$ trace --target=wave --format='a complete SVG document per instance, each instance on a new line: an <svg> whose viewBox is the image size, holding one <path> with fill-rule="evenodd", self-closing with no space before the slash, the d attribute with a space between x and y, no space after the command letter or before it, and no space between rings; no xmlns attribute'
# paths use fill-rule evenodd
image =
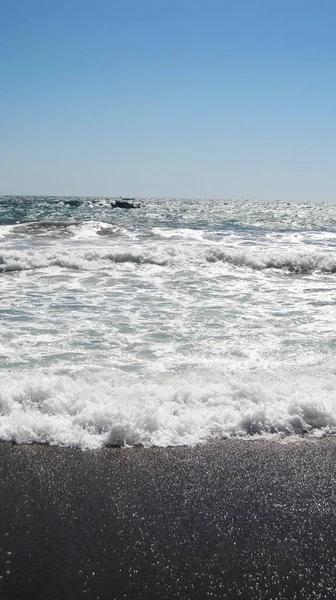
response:
<svg viewBox="0 0 336 600"><path fill-rule="evenodd" d="M325 364L312 372L286 373L286 377L259 373L238 378L206 372L202 373L189 372L182 375L161 374L160 381L122 374L116 370L79 378L67 376L51 377L38 372L17 378L3 378L0 396L0 440L19 443L43 443L90 448L97 448L108 445L127 446L137 445L160 446L193 445L235 436L242 437L275 435L276 439L291 436L320 436L336 432L336 409L333 395L336 385L335 365Z"/></svg>
<svg viewBox="0 0 336 600"><path fill-rule="evenodd" d="M218 248L212 248L208 249L201 245L186 248L183 244L171 246L151 244L147 247L138 245L127 249L122 246L111 251L107 252L99 248L68 248L60 246L56 247L52 250L34 250L10 251L0 254L0 272L4 273L9 272L55 267L77 270L91 270L107 268L111 263L120 264L133 264L137 266L153 265L175 269L184 268L192 268L201 269L214 263L221 263L234 267L259 271L264 270L278 270L288 274L305 275L317 272L328 274L336 274L336 254L322 250L314 253L310 252L291 253L280 250L276 253L270 254L262 250L256 251L225 250Z"/></svg>
<svg viewBox="0 0 336 600"><path fill-rule="evenodd" d="M147 253L135 253L130 251L130 252L111 253L106 255L105 254L105 258L115 263L133 263L137 265L148 264L150 265L165 266L168 264L168 259L158 256L156 257Z"/></svg>
<svg viewBox="0 0 336 600"><path fill-rule="evenodd" d="M111 224L102 222L92 221L68 221L46 220L40 220L38 221L13 221L0 223L4 233L11 234L15 236L44 236L56 237L69 236L90 237L96 235L114 235L120 232L119 228Z"/></svg>
<svg viewBox="0 0 336 600"><path fill-rule="evenodd" d="M18 251L3 253L0 257L0 272L4 274L19 271L34 270L52 267L56 267L74 270L94 270L107 268L111 263L120 264L130 263L136 265L152 265L165 266L167 263L167 259L149 252L125 251L119 251L106 253L100 250L90 249L77 251L59 248L56 252L49 253L41 251Z"/></svg>
<svg viewBox="0 0 336 600"><path fill-rule="evenodd" d="M266 252L255 252L248 253L244 251L237 251L229 252L212 248L207 254L206 259L209 263L221 262L230 264L239 267L247 267L256 270L263 270L272 269L281 270L296 274L308 274L317 271L328 273L336 273L336 262L335 255L327 254L298 253L292 254L286 253L278 255L270 255Z"/></svg>

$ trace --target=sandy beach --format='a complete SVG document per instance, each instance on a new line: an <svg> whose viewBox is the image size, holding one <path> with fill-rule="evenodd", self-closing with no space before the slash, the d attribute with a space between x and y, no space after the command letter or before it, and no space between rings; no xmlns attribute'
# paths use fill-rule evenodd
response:
<svg viewBox="0 0 336 600"><path fill-rule="evenodd" d="M2 596L8 600L101 599L172 598L284 599L335 598L336 485L335 480L336 439L287 442L233 440L192 448L135 448L129 449L107 448L97 451L88 451L39 445L0 444L1 495L0 500L0 538L1 542L0 585Z"/></svg>

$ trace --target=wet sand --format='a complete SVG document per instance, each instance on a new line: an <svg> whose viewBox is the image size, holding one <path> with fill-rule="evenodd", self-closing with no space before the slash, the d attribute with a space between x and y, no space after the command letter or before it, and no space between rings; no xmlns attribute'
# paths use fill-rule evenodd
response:
<svg viewBox="0 0 336 600"><path fill-rule="evenodd" d="M324 440L289 442L231 440L195 448L143 449L106 448L97 452L48 446L0 444L0 471L1 483L0 506L0 596L7 600L101 599L240 599L334 599L336 595L336 439L330 438Z"/></svg>

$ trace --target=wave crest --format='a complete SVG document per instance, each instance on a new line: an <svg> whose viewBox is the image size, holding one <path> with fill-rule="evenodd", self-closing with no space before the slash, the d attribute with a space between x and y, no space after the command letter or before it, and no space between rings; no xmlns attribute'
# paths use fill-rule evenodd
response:
<svg viewBox="0 0 336 600"><path fill-rule="evenodd" d="M256 270L272 269L281 270L296 274L308 274L317 271L328 273L336 273L336 259L329 255L303 253L290 255L286 254L275 256L268 256L260 252L248 253L244 251L231 251L231 252L215 249L211 249L206 256L206 260L210 263L221 262L231 264L238 267L247 267Z"/></svg>
<svg viewBox="0 0 336 600"><path fill-rule="evenodd" d="M336 412L332 391L336 385L336 375L326 363L312 374L308 372L293 373L285 378L274 374L245 374L243 380L218 374L189 372L179 376L166 374L161 376L161 380L142 379L115 371L93 376L88 379L67 377L47 377L40 373L23 376L21 380L3 379L0 397L0 440L21 443L34 442L93 448L109 445L123 446L140 444L146 446L192 445L233 436L270 435L291 436L306 434L316 436L335 432Z"/></svg>
<svg viewBox="0 0 336 600"><path fill-rule="evenodd" d="M151 265L176 269L182 268L186 269L191 268L201 269L210 264L221 263L238 268L257 270L276 270L295 275L308 275L315 272L330 274L336 273L336 260L333 254L324 252L316 253L291 253L279 251L270 255L262 251L228 250L221 248L213 248L207 249L203 247L186 248L182 246L167 247L163 246L135 246L128 249L122 246L118 248L114 243L115 249L107 252L99 248L81 248L70 250L65 247L59 246L49 253L44 250L33 250L13 251L0 255L0 273L55 267L77 270L92 270L106 268L111 263L122 265L127 263L139 266Z"/></svg>

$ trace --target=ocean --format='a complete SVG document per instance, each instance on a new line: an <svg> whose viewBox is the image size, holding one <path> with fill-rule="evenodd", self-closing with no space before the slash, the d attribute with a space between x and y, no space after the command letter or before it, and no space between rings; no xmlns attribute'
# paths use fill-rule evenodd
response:
<svg viewBox="0 0 336 600"><path fill-rule="evenodd" d="M0 315L0 440L21 443L40 443L93 449L105 446L193 446L230 437L288 439L326 436L336 431L336 204L217 200L137 199L141 207L130 210L111 208L112 198L16 197L0 197L0 270L1 292Z"/></svg>

